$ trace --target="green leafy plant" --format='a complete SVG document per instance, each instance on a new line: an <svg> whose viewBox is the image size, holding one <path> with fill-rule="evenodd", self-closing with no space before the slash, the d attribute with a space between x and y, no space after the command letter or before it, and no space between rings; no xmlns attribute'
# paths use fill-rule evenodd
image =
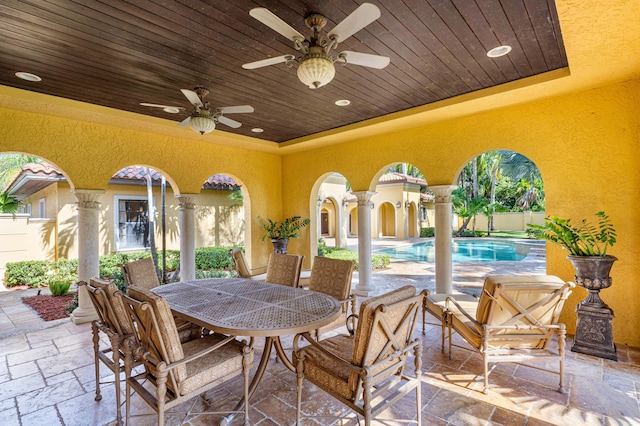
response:
<svg viewBox="0 0 640 426"><path fill-rule="evenodd" d="M528 228L536 238L545 239L567 250L571 255L582 256L599 256L603 257L607 255L607 247L615 245L616 239L616 232L608 216L602 211L596 213L598 220L598 225L591 224L584 218L579 225L573 225L570 219L563 219L553 215L545 218L545 223L542 225L528 224Z"/></svg>
<svg viewBox="0 0 640 426"><path fill-rule="evenodd" d="M301 219L301 216L296 216L287 218L282 222L274 221L270 219L265 220L258 215L258 220L265 232L262 238L263 242L268 237L271 239L286 239L299 238L299 230L304 227L310 224L310 219Z"/></svg>
<svg viewBox="0 0 640 426"><path fill-rule="evenodd" d="M67 294L71 285L71 281L67 279L61 278L57 278L49 282L49 289L53 296L63 296Z"/></svg>

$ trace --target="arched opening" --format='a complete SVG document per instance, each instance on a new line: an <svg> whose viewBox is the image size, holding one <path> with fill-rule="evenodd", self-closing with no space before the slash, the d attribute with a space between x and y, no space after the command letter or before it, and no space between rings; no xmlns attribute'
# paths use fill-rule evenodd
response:
<svg viewBox="0 0 640 426"><path fill-rule="evenodd" d="M321 238L328 247L340 247L345 248L347 245L347 237L354 234L352 230L356 229L355 234L357 234L357 215L355 219L350 212L355 210L356 203L356 197L351 194L349 183L345 177L338 173L328 173L319 179L317 186L316 203L316 230L318 238Z"/></svg>
<svg viewBox="0 0 640 426"><path fill-rule="evenodd" d="M377 209L378 211L378 238L391 237L396 237L396 212L395 206L391 203L387 201L382 203Z"/></svg>
<svg viewBox="0 0 640 426"><path fill-rule="evenodd" d="M511 232L514 237L526 238L527 224L532 223L540 224L544 222L545 208L544 186L541 174L536 165L526 157L516 152L507 150L496 150L483 153L470 160L460 171L456 181L458 188L453 192L452 200L456 217L454 221L458 236L490 236L496 232Z"/></svg>

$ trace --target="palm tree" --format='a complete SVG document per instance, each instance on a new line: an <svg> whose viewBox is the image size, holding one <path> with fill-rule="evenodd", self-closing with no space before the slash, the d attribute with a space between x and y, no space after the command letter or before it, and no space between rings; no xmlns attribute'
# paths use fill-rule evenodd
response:
<svg viewBox="0 0 640 426"><path fill-rule="evenodd" d="M4 191L6 187L21 169L23 165L31 163L39 163L42 161L40 158L24 154L0 154L0 191Z"/></svg>
<svg viewBox="0 0 640 426"><path fill-rule="evenodd" d="M19 204L18 200L10 196L6 192L2 192L0 195L0 213L8 213L12 214L17 213L18 208Z"/></svg>

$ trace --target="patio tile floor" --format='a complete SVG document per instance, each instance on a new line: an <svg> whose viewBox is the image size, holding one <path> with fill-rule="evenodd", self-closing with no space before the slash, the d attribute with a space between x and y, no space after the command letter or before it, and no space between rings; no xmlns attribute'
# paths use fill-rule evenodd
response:
<svg viewBox="0 0 640 426"><path fill-rule="evenodd" d="M567 393L557 392L557 377L523 365L500 364L490 376L491 390L488 395L481 393L481 358L472 352L454 348L453 361L440 352L440 328L429 315L425 336L418 329L415 334L423 339L423 373L421 414L425 425L640 425L640 349L618 345L618 362L567 351L565 377ZM0 426L48 425L115 425L115 396L113 383L101 385L103 400L94 402L95 390L90 324L74 325L67 319L44 323L19 299L32 295L33 290L0 292ZM263 380L251 401L250 421L252 425L293 425L295 421L295 374L272 359ZM173 409L167 417L167 425L195 425L218 424L220 416L208 414L186 414L186 412L203 412L232 407L241 393L239 381L235 380ZM303 395L303 411L315 415L346 415L344 420L324 418L304 420L303 425L354 425L358 423L353 413L315 387L306 383ZM374 273L374 283L383 291L409 283L419 288L433 288L433 276L426 266L395 263L391 270ZM454 270L456 289L472 292L479 288L488 267L491 273L514 272L513 264L480 267L476 277L463 277ZM137 397L131 410L139 416L132 419L133 425L153 425L158 417ZM390 418L411 418L414 414L412 396L408 396L387 412ZM544 261L541 267L519 265L525 273L544 273ZM106 368L100 368L105 380L113 379ZM291 338L286 338L283 346L291 348ZM241 424L241 416L233 420L232 425ZM257 340L257 357L262 342ZM399 424L393 421L382 424Z"/></svg>

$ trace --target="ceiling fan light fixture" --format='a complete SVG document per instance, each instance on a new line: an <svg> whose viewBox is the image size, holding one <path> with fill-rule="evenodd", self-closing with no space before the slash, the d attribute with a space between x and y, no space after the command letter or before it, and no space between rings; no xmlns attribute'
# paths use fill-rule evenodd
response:
<svg viewBox="0 0 640 426"><path fill-rule="evenodd" d="M315 89L323 86L331 82L335 75L335 68L331 57L325 53L321 47L314 46L310 48L309 52L303 58L297 69L297 73L299 80L310 88Z"/></svg>
<svg viewBox="0 0 640 426"><path fill-rule="evenodd" d="M215 121L208 115L194 114L189 121L189 127L193 130L200 133L202 135L212 132L215 129L216 125Z"/></svg>

